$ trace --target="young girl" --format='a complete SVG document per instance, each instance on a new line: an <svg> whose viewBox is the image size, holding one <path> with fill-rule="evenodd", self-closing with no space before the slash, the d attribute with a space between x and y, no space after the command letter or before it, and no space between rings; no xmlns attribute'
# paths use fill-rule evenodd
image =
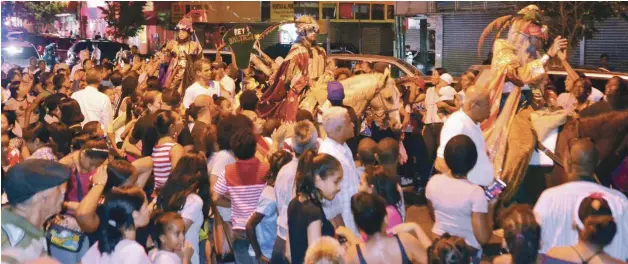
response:
<svg viewBox="0 0 628 264"><path fill-rule="evenodd" d="M145 226L149 223L150 217L146 196L142 189L136 186L130 186L115 189L106 196L102 209L99 213L100 225L98 229L99 241L91 247L81 260L82 263L92 263L97 264L101 263L142 264L147 264L151 263L142 246L135 241L136 228Z"/></svg>
<svg viewBox="0 0 628 264"><path fill-rule="evenodd" d="M209 216L209 212L211 205L211 196L209 190L209 177L207 173L206 157L198 153L187 153L182 157L163 187L160 192L156 200L156 204L158 208L166 212L177 212L181 214L184 220L185 239L190 242L195 251L190 262L194 264L199 264L199 233L205 219Z"/></svg>
<svg viewBox="0 0 628 264"><path fill-rule="evenodd" d="M343 175L342 167L339 161L330 155L324 154L317 154L313 150L309 150L302 154L299 160L295 181L296 197L292 199L288 207L288 239L287 243L290 249L291 263L303 263L307 247L323 236L335 237L335 231L333 226L326 216L322 208L322 203L323 199L332 201L340 189L340 185Z"/></svg>
<svg viewBox="0 0 628 264"><path fill-rule="evenodd" d="M159 250L154 250L149 253L149 257L153 264L187 264L191 263L190 260L194 252L194 248L190 244L186 242L184 234L185 232L185 226L183 217L177 213L173 212L165 212L157 217L155 221L156 240Z"/></svg>
<svg viewBox="0 0 628 264"><path fill-rule="evenodd" d="M292 160L292 155L288 152L284 150L280 150L272 155L269 160L270 168L266 176L266 186L263 190L254 213L250 218L246 226L246 232L248 240L252 243L248 253L255 256L260 263L266 263L270 261L276 236L277 226L277 202L274 187L275 180L280 169L286 164Z"/></svg>
<svg viewBox="0 0 628 264"><path fill-rule="evenodd" d="M377 166L366 171L366 172L361 178L359 191L377 195L383 198L386 202L387 221L388 225L386 231L390 234L391 229L404 222L398 207L400 204L401 199L399 191L397 189L397 183L393 175L388 174L382 166Z"/></svg>

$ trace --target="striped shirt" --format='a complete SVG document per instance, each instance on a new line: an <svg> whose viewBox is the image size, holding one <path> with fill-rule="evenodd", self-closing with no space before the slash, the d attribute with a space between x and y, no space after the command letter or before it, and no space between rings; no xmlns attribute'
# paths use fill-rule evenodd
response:
<svg viewBox="0 0 628 264"><path fill-rule="evenodd" d="M171 149L175 146L176 143L164 143L164 144L156 146L153 149L152 157L153 163L154 185L155 189L161 188L165 183L170 175L172 170L172 166L170 156Z"/></svg>
<svg viewBox="0 0 628 264"><path fill-rule="evenodd" d="M247 160L239 160L232 164L226 166L224 178L219 177L214 188L217 193L223 196L229 194L231 198L231 218L234 230L245 230L249 218L255 210L258 201L265 186L265 182L264 178L269 169L269 165L254 157Z"/></svg>

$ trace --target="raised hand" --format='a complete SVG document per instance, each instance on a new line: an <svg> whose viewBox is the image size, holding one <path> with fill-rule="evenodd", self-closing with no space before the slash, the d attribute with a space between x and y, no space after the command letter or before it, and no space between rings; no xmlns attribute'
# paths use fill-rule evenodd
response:
<svg viewBox="0 0 628 264"><path fill-rule="evenodd" d="M554 57L561 49L565 49L566 48L568 44L567 40L561 37L561 36L557 36L559 37L556 37L552 45L548 50L547 53L550 57Z"/></svg>

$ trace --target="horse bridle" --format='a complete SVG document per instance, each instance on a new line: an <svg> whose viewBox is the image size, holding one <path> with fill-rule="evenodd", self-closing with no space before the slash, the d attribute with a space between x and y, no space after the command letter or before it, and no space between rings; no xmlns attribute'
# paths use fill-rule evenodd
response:
<svg viewBox="0 0 628 264"><path fill-rule="evenodd" d="M377 93L377 98L382 106L383 110L379 111L372 111L373 115L375 115L375 117L379 119L381 117L382 117L382 121L386 121L390 119L389 115L391 112L398 111L400 107L394 108L388 108L385 103L385 101L381 92L383 90L382 88L378 94ZM388 80L388 76L386 76L384 82L385 86Z"/></svg>

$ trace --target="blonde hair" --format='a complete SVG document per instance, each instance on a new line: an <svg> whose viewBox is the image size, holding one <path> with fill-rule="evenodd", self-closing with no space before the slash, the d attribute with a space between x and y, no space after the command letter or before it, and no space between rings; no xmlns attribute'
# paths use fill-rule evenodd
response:
<svg viewBox="0 0 628 264"><path fill-rule="evenodd" d="M337 240L331 237L323 236L318 240L311 245L309 247L306 252L304 263L307 264L344 264L344 259L343 257L345 253L343 248Z"/></svg>

